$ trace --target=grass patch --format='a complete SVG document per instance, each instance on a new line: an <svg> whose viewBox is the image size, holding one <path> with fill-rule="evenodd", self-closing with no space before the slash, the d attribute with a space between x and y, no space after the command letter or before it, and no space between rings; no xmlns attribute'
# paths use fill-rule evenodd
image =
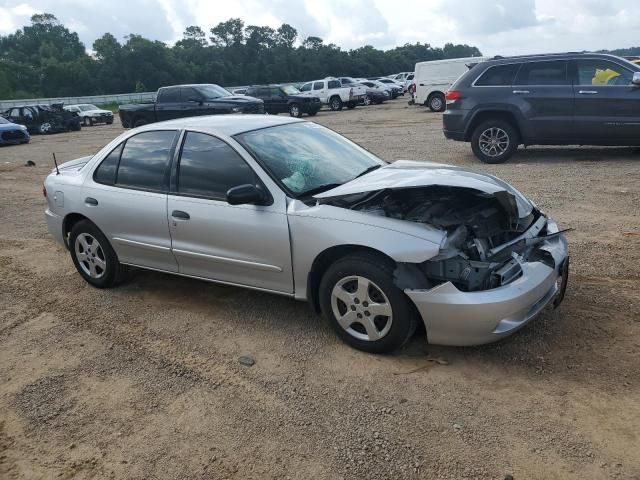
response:
<svg viewBox="0 0 640 480"><path fill-rule="evenodd" d="M111 103L100 104L96 106L101 109L109 110L115 114L118 113L119 108L119 104L115 102L111 102Z"/></svg>

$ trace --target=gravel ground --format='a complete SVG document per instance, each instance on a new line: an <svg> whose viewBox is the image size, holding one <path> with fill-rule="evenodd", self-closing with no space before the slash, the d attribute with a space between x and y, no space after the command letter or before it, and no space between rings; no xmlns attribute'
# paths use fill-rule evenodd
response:
<svg viewBox="0 0 640 480"><path fill-rule="evenodd" d="M90 127L78 132L33 138L30 145L0 148L0 478L261 479L308 478L419 479L640 479L640 273L640 154L629 149L529 148L504 165L488 166L475 161L468 145L443 140L440 116L400 101L338 113L320 112L314 121L327 125L387 159L426 159L473 167L511 181L570 232L572 274L565 302L504 342L479 348L447 348L427 346L424 333L418 333L406 350L390 356L374 356L355 351L340 342L306 304L284 298L139 270L120 288L102 292L87 285L75 271L68 254L49 237L43 218L42 179L52 168L51 151L62 161L93 153L122 131L119 125ZM255 358L253 367L239 363L240 356Z"/></svg>

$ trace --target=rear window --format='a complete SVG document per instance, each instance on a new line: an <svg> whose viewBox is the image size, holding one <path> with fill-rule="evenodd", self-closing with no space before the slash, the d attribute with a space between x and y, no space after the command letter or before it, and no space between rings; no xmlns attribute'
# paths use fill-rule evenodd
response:
<svg viewBox="0 0 640 480"><path fill-rule="evenodd" d="M520 66L519 64L510 64L506 65L500 65L489 67L474 83L475 86L509 86L513 84L517 72Z"/></svg>
<svg viewBox="0 0 640 480"><path fill-rule="evenodd" d="M149 190L166 191L166 177L170 159L170 155L176 131L150 131L133 136L126 141L120 160L116 180L116 185Z"/></svg>
<svg viewBox="0 0 640 480"><path fill-rule="evenodd" d="M103 160L94 173L94 181L101 184L112 185L115 183L116 176L116 172L123 144L120 144Z"/></svg>
<svg viewBox="0 0 640 480"><path fill-rule="evenodd" d="M542 61L540 62L532 62L523 64L516 78L516 85L543 86L555 86L568 84L567 73L567 61Z"/></svg>

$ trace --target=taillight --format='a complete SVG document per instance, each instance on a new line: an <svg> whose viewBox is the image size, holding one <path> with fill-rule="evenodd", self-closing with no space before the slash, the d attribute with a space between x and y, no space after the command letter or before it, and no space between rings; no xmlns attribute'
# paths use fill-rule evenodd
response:
<svg viewBox="0 0 640 480"><path fill-rule="evenodd" d="M447 103L452 102L454 102L463 98L462 92L454 90L448 90L445 96Z"/></svg>
<svg viewBox="0 0 640 480"><path fill-rule="evenodd" d="M43 182L42 191L43 195L46 199L47 196L47 193L46 188L44 183Z"/></svg>

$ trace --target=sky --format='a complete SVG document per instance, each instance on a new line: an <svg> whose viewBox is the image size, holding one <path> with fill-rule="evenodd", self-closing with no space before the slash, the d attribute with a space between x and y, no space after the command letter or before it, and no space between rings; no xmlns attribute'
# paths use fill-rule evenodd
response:
<svg viewBox="0 0 640 480"><path fill-rule="evenodd" d="M186 26L199 25L206 31L220 22L232 18L240 18L248 25L266 25L276 28L284 22L297 28L300 39L313 35L346 49L356 48L367 44L383 49L418 42L441 46L448 42L475 45L486 55L499 55L622 48L640 45L640 0L323 0L0 0L0 35L6 35L27 24L32 14L42 12L53 13L65 26L77 32L89 51L95 39L109 32L121 40L128 34L135 33L151 39L172 43L180 39Z"/></svg>

